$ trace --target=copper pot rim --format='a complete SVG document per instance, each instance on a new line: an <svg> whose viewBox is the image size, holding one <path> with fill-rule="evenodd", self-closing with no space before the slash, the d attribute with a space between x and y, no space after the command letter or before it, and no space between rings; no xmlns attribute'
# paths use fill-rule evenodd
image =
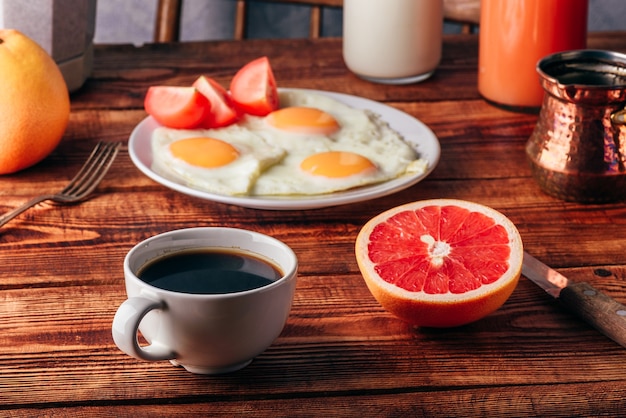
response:
<svg viewBox="0 0 626 418"><path fill-rule="evenodd" d="M583 104L611 108L611 112L624 109L626 102L626 54L617 52L604 50L585 49L577 50L563 51L543 57L537 64L536 69L539 74L541 85L548 94L565 101L577 104ZM616 119L619 123L621 117Z"/></svg>
<svg viewBox="0 0 626 418"><path fill-rule="evenodd" d="M536 68L537 72L545 79L553 83L563 86L578 86L582 88L607 90L612 89L622 89L626 88L626 54L614 51L591 49L582 49L558 52L544 57L538 61ZM614 76L617 83L608 85L589 84L582 82L576 82L572 83L564 82L558 77L563 75L568 71L575 71L579 71L597 74L601 73Z"/></svg>

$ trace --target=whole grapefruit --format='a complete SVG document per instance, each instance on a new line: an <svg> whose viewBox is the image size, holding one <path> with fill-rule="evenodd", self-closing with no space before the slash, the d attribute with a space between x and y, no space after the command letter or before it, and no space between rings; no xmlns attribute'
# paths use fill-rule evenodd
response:
<svg viewBox="0 0 626 418"><path fill-rule="evenodd" d="M70 100L67 86L60 70L49 54L34 41L17 30L9 29L0 29L0 151L0 174L14 173L38 163L52 152L59 143L67 127L70 113Z"/></svg>
<svg viewBox="0 0 626 418"><path fill-rule="evenodd" d="M499 308L513 292L521 274L523 251L521 238L514 224L500 212L476 203L451 199L435 199L410 203L385 211L364 224L356 240L356 257L360 270L371 293L386 310L413 325L428 327L450 327L463 325L485 317Z"/></svg>

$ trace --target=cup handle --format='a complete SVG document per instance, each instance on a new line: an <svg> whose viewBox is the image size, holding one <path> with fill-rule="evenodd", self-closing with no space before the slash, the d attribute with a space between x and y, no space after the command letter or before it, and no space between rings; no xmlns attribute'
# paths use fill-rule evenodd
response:
<svg viewBox="0 0 626 418"><path fill-rule="evenodd" d="M140 324L144 316L149 312L156 309L162 310L165 306L162 301L157 301L142 297L131 297L122 303L119 307L113 320L112 329L112 333L114 341L118 348L127 354L138 359L150 361L170 360L175 358L176 353L164 345L154 342L147 346L140 346L137 336Z"/></svg>

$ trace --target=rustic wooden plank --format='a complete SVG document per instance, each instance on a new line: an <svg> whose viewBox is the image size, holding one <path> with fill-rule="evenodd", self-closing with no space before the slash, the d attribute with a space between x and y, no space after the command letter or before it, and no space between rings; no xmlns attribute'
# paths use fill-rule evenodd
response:
<svg viewBox="0 0 626 418"><path fill-rule="evenodd" d="M501 180L487 179L473 182L443 180L427 181L391 197L372 200L366 207L357 204L319 210L279 212L282 219L277 223L272 222L275 212L249 210L229 205L214 203L168 191L159 186L154 186L155 191L143 190L140 199L132 199L133 188L117 193L105 189L90 200L78 206L63 207L50 204L42 204L22 215L2 229L0 247L5 250L0 259L6 259L5 265L20 265L21 259L12 257L6 250L39 246L34 266L40 267L63 251L90 248L96 251L110 251L106 245L123 244L126 249L148 236L170 229L197 226L229 226L249 228L274 235L284 240L311 259L300 267L306 270L308 265L326 268L330 261L317 249L330 248L352 261L353 255L351 247L361 225L380 212L394 206L415 200L446 197L471 200L494 207L509 216L519 228L527 248L536 252L545 247L550 258L546 259L557 266L566 266L564 258L580 265L624 263L623 244L624 208L619 204L591 206L563 202L554 207L554 199L541 193L535 184L526 179ZM24 201L24 195L15 197L6 197L7 209ZM171 209L164 212L158 209L165 201ZM571 237L578 241L579 245L572 245L572 241L562 237ZM598 225L602 225L603 234L597 234ZM106 225L98 224L102 219L106 219ZM342 224L332 223L344 219Z"/></svg>
<svg viewBox="0 0 626 418"><path fill-rule="evenodd" d="M273 40L271 45L262 40L249 40L244 43L235 43L228 41L201 43L188 42L180 45L152 44L137 47L103 46L96 51L94 73L78 94L73 95L72 107L140 108L147 87L154 84L189 85L201 74L209 75L225 86L229 85L231 78L239 68L249 61L258 57L261 44L263 53L269 57L279 86L315 89L349 93L382 101L392 100L411 101L419 94L421 100L431 100L446 97L452 99L479 98L475 86L467 83L466 74L462 75L461 71L476 70L476 60L462 61L457 57L467 57L469 52L478 50L474 40L456 37L446 38L442 63L432 81L425 84L405 86L381 86L358 79L345 67L341 53L341 39L326 38L314 41L292 40ZM90 99L95 95L105 100L101 104ZM132 62L127 62L128 53L136 57ZM111 77L115 78L115 86L110 83ZM314 65L309 64L314 56ZM446 89L441 88L444 82Z"/></svg>
<svg viewBox="0 0 626 418"><path fill-rule="evenodd" d="M311 258L310 263L324 269L329 261L316 251L322 245L337 251L347 259L353 258L351 245L361 225L371 217L388 208L414 200L445 197L473 200L499 209L513 220L519 228L528 249L550 248L548 261L563 267L565 257L580 265L625 263L622 249L623 207L619 204L591 206L564 202L554 206L554 199L540 192L537 186L527 178L473 180L470 186L466 181L446 180L427 180L407 190L388 197L374 200L366 206L356 204L318 210L280 212L281 222L273 223L275 212L250 210L229 205L209 202L175 193L155 184L141 192L141 199L128 198L138 186L121 186L122 192L112 192L113 180L105 182L101 191L89 201L77 206L62 207L50 204L42 204L24 214L5 227L0 233L3 238L0 247L6 250L44 243L34 264L39 267L65 249L56 249L57 245L78 250L112 242L125 243L125 249L146 237L168 229L196 226L234 226L254 229L274 235L286 241L300 251L306 251L313 238L317 245L304 254ZM7 210L25 200L20 191L20 196L4 196ZM20 259L6 255L7 265L20 264ZM581 244L574 246L564 236L575 237ZM602 225L604 234L597 234L598 225ZM164 201L171 210L161 211ZM332 224L339 219L349 220L341 224ZM289 233L289 228L297 228L298 234ZM103 219L108 220L104 226L98 223ZM144 179L139 175L139 183L143 185ZM124 225L124 233L116 229ZM308 262L300 267L306 269Z"/></svg>
<svg viewBox="0 0 626 418"><path fill-rule="evenodd" d="M341 417L370 416L374 413L378 416L470 416L493 417L538 416L591 416L595 415L620 416L624 406L623 393L608 383L603 393L579 395L576 390L583 391L593 385L581 385L572 390L572 385L512 387L495 390L491 388L477 388L470 391L440 391L416 388L401 392L382 392L376 395L350 394L317 398L263 399L249 399L214 397L183 397L163 406L152 403L132 403L122 406L109 405L105 402L84 406L61 408L17 409L17 412L27 415L94 416L105 415L130 415L140 417L164 416L173 417L194 415L199 416L209 414L216 417L228 417L245 415L283 417L313 417L326 416Z"/></svg>
<svg viewBox="0 0 626 418"><path fill-rule="evenodd" d="M110 338L110 322L116 306L125 298L121 279L117 285L77 286L70 291L65 287L3 291L0 312L3 317L13 317L0 325L1 344L4 360L0 370L5 382L23 382L25 393L0 393L0 404L28 402L70 402L112 396L122 383L129 386L126 391L136 392L132 397L155 396L154 392L166 391L172 396L197 396L203 393L221 393L227 384L229 393L238 390L250 395L276 391L283 393L308 393L315 381L315 392L332 392L337 390L362 391L385 388L397 390L408 387L467 387L558 383L560 369L567 369L571 378L578 382L613 381L617 384L625 379L619 366L625 355L621 348L579 321L574 321L551 300L527 281L523 281L502 309L483 320L467 326L448 330L415 330L384 312L370 296L359 276L322 277L308 276L301 278L289 322L276 343L247 369L233 375L209 379L215 383L208 388L204 383L207 379L191 375L164 362L148 363L128 358L115 348ZM65 390L69 383L80 386L83 399ZM155 380L148 391L139 385L148 375ZM109 382L94 380L94 374L107 373ZM564 348L577 353L576 358L560 356ZM284 368L290 369L289 381L283 380ZM178 381L176 389L168 388L171 378ZM390 366L397 372L388 374ZM493 376L494 368L500 372Z"/></svg>

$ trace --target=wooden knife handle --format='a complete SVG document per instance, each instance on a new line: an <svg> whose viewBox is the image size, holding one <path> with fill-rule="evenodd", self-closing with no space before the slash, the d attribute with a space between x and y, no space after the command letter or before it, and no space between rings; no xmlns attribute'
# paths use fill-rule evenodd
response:
<svg viewBox="0 0 626 418"><path fill-rule="evenodd" d="M587 283L583 282L571 283L560 291L559 299L565 306L599 331L622 346L626 348L626 307L612 298L594 288Z"/></svg>

